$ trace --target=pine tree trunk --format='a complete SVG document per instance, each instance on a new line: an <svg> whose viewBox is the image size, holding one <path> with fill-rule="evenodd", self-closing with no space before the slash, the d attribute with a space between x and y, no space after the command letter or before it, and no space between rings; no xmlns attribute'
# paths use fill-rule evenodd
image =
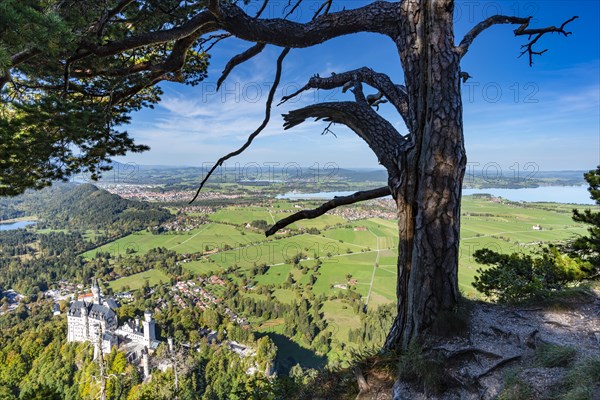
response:
<svg viewBox="0 0 600 400"><path fill-rule="evenodd" d="M398 207L399 233L398 279L397 283L398 313L385 344L386 348L405 348L410 342L428 331L440 311L454 309L458 296L457 272L458 268L461 188L466 162L463 139L459 57L454 50L451 2L441 1L433 2L405 2L406 12L404 24L405 34L400 36L398 45L405 74L405 79L409 100L409 127L414 138L414 146L399 159L399 176L390 176L390 184Z"/></svg>

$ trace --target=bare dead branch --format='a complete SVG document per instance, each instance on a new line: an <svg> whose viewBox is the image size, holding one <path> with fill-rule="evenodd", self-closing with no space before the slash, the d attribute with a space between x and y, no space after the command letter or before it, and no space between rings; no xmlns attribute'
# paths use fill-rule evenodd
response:
<svg viewBox="0 0 600 400"><path fill-rule="evenodd" d="M234 151L229 153L218 160L209 171L206 176L202 181L196 193L190 202L190 204L195 201L203 187L217 167L221 166L225 161L240 154L248 148L256 137L262 132L269 122L271 114L271 109L275 93L278 87L281 78L283 61L291 49L286 47L280 54L277 60L276 72L274 82L269 93L266 103L265 114L265 118L259 127L250 135L245 143L241 147Z"/></svg>
<svg viewBox="0 0 600 400"><path fill-rule="evenodd" d="M408 120L408 99L405 88L401 85L394 84L390 78L385 74L373 71L371 68L363 67L358 69L332 75L331 77L323 78L318 75L313 76L308 83L294 93L283 97L279 104L280 105L299 95L303 92L310 89L320 89L329 90L343 86L344 93L347 88L354 86L353 81L357 80L366 84L376 89L384 96L388 99L405 121L406 124Z"/></svg>
<svg viewBox="0 0 600 400"><path fill-rule="evenodd" d="M298 0L290 10L290 11L285 14L284 19L287 19L289 16L293 14L296 9L300 6L303 0ZM287 7L287 5L284 9L284 12Z"/></svg>
<svg viewBox="0 0 600 400"><path fill-rule="evenodd" d="M201 45L202 46L211 40L215 40L210 45L205 48L203 48L203 51L207 53L217 44L221 41L225 39L229 38L233 35L226 33L224 34L220 34L212 35L204 40L203 41Z"/></svg>
<svg viewBox="0 0 600 400"><path fill-rule="evenodd" d="M121 53L125 51L147 46L170 42L182 39L193 34L203 34L219 30L219 25L215 17L209 11L204 11L193 17L185 23L179 26L169 29L158 31L149 32L115 41L99 46L93 47L89 45L85 46L73 60L77 60L92 54L102 57L109 56Z"/></svg>
<svg viewBox="0 0 600 400"><path fill-rule="evenodd" d="M461 71L459 75L462 80L463 83L466 83L468 80L469 79L473 77L467 72L463 71Z"/></svg>
<svg viewBox="0 0 600 400"><path fill-rule="evenodd" d="M333 124L333 122L330 122L324 129L321 135L332 134L333 136L337 138L337 135L330 129Z"/></svg>
<svg viewBox="0 0 600 400"><path fill-rule="evenodd" d="M501 24L517 24L521 25L514 31L515 36L519 36L528 35L530 40L533 35L536 36L528 43L522 46L523 50L519 57L525 54L529 54L529 60L531 66L533 55L541 55L548 50L534 51L533 46L545 33L560 33L566 36L572 34L564 29L567 24L578 18L578 16L574 16L566 21L559 27L551 26L543 28L528 28L532 17L522 17L499 15L494 15L482 21L472 28L464 37L456 49L461 58L467 53L470 46L477 36L487 29L494 25Z"/></svg>
<svg viewBox="0 0 600 400"><path fill-rule="evenodd" d="M247 15L238 7L234 5L222 5L219 17L221 28L244 40L255 42L266 42L277 46L297 48L307 47L322 43L335 37L358 32L371 32L392 36L396 34L398 29L397 20L397 11L400 3L374 2L362 7L350 10L345 10L329 14L324 14L306 23L301 23L280 19L261 19L257 20Z"/></svg>
<svg viewBox="0 0 600 400"><path fill-rule="evenodd" d="M315 16L319 15L324 9L324 14L328 14L332 5L333 0L325 0L321 5L316 11L314 15Z"/></svg>
<svg viewBox="0 0 600 400"><path fill-rule="evenodd" d="M40 53L39 49L31 48L18 52L11 56L11 67L15 67L24 62L25 62ZM11 79L10 67L4 71L0 70L0 91L6 85Z"/></svg>
<svg viewBox="0 0 600 400"><path fill-rule="evenodd" d="M537 51L533 50L533 46L544 34L549 33L562 33L566 37L572 33L564 30L564 27L569 23L573 21L579 17L575 16L564 22L559 28L553 26L545 28L533 29L527 29L522 24L515 32L515 36L528 35L530 40L533 35L536 36L526 44L521 46L522 49L524 49L519 56L520 57L524 55L524 54L528 54L529 58L529 65L532 66L533 64L533 55L541 55L549 50L547 49Z"/></svg>
<svg viewBox="0 0 600 400"><path fill-rule="evenodd" d="M362 88L362 84L359 80L355 79L353 79L353 89L350 90L354 94L355 100L358 104L365 106L368 105L367 99L365 98L364 93Z"/></svg>
<svg viewBox="0 0 600 400"><path fill-rule="evenodd" d="M341 196L335 197L315 209L305 210L300 211L275 223L272 227L265 232L266 237L273 235L279 230L297 221L305 219L314 219L337 207L352 204L359 202L387 196L391 194L390 188L386 186L366 191L360 191L348 196Z"/></svg>
<svg viewBox="0 0 600 400"><path fill-rule="evenodd" d="M265 43L256 43L256 44L243 52L235 56L229 60L224 69L217 83L217 89L218 91L221 85L233 69L237 66L249 60L255 56L262 52L266 45Z"/></svg>
<svg viewBox="0 0 600 400"><path fill-rule="evenodd" d="M266 9L267 3L268 5L269 0L264 0L262 5L260 9L259 9L257 13L254 17L256 19L260 17L265 9Z"/></svg>
<svg viewBox="0 0 600 400"><path fill-rule="evenodd" d="M284 129L289 129L302 123L307 119L314 118L328 122L338 123L347 126L366 142L376 155L380 163L389 171L397 170L397 157L406 147L410 143L393 126L389 121L382 117L366 104L360 104L354 101L347 102L328 102L315 104L291 111L284 115Z"/></svg>

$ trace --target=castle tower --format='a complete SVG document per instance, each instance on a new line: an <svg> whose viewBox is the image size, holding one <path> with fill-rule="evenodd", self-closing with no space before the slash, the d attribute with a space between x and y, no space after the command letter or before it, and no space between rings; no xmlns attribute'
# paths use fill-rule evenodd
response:
<svg viewBox="0 0 600 400"><path fill-rule="evenodd" d="M152 317L152 314L150 310L146 310L144 314L144 321L142 322L143 328L144 339L148 347L150 347L151 343L156 340L155 331L155 322Z"/></svg>
<svg viewBox="0 0 600 400"><path fill-rule="evenodd" d="M150 374L149 361L149 357L148 352L144 349L142 352L142 364L144 379L146 379L148 378Z"/></svg>
<svg viewBox="0 0 600 400"><path fill-rule="evenodd" d="M93 295L93 303L96 304L101 304L101 291L99 286L98 285L97 279L93 278L91 290Z"/></svg>

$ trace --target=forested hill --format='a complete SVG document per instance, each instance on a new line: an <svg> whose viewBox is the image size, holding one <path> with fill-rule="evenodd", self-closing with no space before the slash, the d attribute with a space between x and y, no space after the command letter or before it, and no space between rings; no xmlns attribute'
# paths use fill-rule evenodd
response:
<svg viewBox="0 0 600 400"><path fill-rule="evenodd" d="M8 214L10 209L12 214L29 215L34 215L39 219L38 228L64 229L68 228L81 231L88 229L97 229L105 230L108 226L112 230L129 231L138 230L157 225L171 217L167 210L153 204L125 199L89 184L59 184L38 192L31 192L13 199L6 199L0 203L0 214Z"/></svg>
<svg viewBox="0 0 600 400"><path fill-rule="evenodd" d="M119 227L125 230L132 230L157 225L170 217L170 212L149 203L127 200L89 184L83 184L62 193L51 201L38 203L39 210L36 214L41 215L48 227L60 227L69 226L81 229L101 229L107 226Z"/></svg>

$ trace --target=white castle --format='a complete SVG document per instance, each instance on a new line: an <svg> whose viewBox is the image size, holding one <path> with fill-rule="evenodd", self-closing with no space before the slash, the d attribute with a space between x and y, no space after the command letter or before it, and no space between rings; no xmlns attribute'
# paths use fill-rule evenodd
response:
<svg viewBox="0 0 600 400"><path fill-rule="evenodd" d="M96 344L100 344L103 354L111 352L112 347L121 344L128 348L139 356L145 351L154 350L159 343L155 333L155 322L150 311L146 310L144 314L144 319L141 325L138 317L133 323L126 323L118 328L118 320L115 311L118 305L113 299L103 299L100 288L94 279L91 289L91 296L81 296L79 300L73 302L68 313L68 327L67 342L84 342L89 341ZM100 349L96 348L96 352Z"/></svg>

